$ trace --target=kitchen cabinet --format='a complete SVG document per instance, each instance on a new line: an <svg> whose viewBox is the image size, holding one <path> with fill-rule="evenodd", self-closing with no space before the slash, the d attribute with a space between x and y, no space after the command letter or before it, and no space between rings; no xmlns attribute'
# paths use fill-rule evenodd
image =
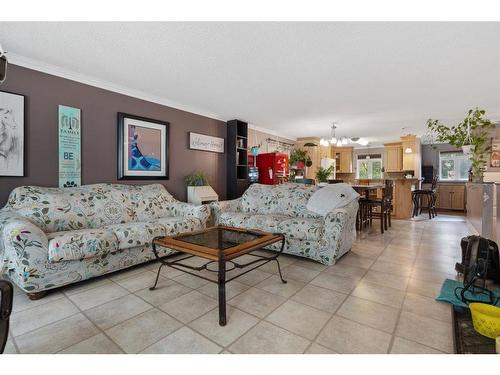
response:
<svg viewBox="0 0 500 375"><path fill-rule="evenodd" d="M320 158L332 158L332 147L330 146L320 146Z"/></svg>
<svg viewBox="0 0 500 375"><path fill-rule="evenodd" d="M443 209L456 210L465 210L465 185L444 185L440 184L442 185L438 185L437 200L436 204L437 208Z"/></svg>
<svg viewBox="0 0 500 375"><path fill-rule="evenodd" d="M384 144L384 167L386 172L398 172L403 171L403 151L402 144L400 142L392 144Z"/></svg>
<svg viewBox="0 0 500 375"><path fill-rule="evenodd" d="M413 135L407 135L401 137L402 149L402 159L403 163L402 166L402 170L406 172L406 171L411 172L415 178L420 178L421 172L421 148L420 139Z"/></svg>
<svg viewBox="0 0 500 375"><path fill-rule="evenodd" d="M353 163L353 147L337 147L332 149L333 154L336 161L336 173L352 173L353 169L352 163Z"/></svg>

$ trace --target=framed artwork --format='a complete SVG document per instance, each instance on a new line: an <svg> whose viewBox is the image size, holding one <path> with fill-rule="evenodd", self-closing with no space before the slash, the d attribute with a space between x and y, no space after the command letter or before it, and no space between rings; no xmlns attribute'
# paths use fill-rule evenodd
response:
<svg viewBox="0 0 500 375"><path fill-rule="evenodd" d="M210 151L208 152L224 153L224 138L216 137L197 133L189 132L189 148L193 150Z"/></svg>
<svg viewBox="0 0 500 375"><path fill-rule="evenodd" d="M59 180L59 187L73 187L81 185L81 135L82 131L81 126L81 109L60 105L58 107L58 135L59 157L59 166L58 170Z"/></svg>
<svg viewBox="0 0 500 375"><path fill-rule="evenodd" d="M169 123L167 122L136 116L120 112L118 115L118 179L139 180L164 179L168 179L169 175Z"/></svg>
<svg viewBox="0 0 500 375"><path fill-rule="evenodd" d="M490 167L495 168L500 168L500 139L492 139L491 147L490 162Z"/></svg>
<svg viewBox="0 0 500 375"><path fill-rule="evenodd" d="M0 91L0 176L7 176L24 177L25 150L24 143L25 121L25 96L8 92Z"/></svg>

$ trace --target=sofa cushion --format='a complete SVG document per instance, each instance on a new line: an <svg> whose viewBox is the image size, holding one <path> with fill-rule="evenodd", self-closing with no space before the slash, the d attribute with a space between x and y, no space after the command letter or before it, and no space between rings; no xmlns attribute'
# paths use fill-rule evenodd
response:
<svg viewBox="0 0 500 375"><path fill-rule="evenodd" d="M162 184L154 184L141 186L113 184L93 184L70 188L52 188L32 186L24 186L14 189L10 194L7 206L36 224L45 232L56 232L95 228L99 228L109 225L131 222L145 222L165 216L172 216L172 209L171 204L176 201Z"/></svg>
<svg viewBox="0 0 500 375"><path fill-rule="evenodd" d="M322 220L318 219L306 218L302 218L299 217L295 218L291 218L281 221L278 225L278 231L286 236L286 238L305 240L320 240L322 229Z"/></svg>
<svg viewBox="0 0 500 375"><path fill-rule="evenodd" d="M244 193L241 199L241 203L242 211L245 212L255 214L261 214L276 213L278 203L276 198L274 186L270 185L256 184L252 184Z"/></svg>
<svg viewBox="0 0 500 375"><path fill-rule="evenodd" d="M317 190L317 186L311 186L302 184L290 183L277 185L269 185L253 184L246 190L241 199L241 205L242 211L255 214L271 214L286 215L292 217L318 218L321 216L310 211L306 207L307 203L311 195Z"/></svg>
<svg viewBox="0 0 500 375"><path fill-rule="evenodd" d="M153 237L164 236L166 232L164 226L158 223L136 222L138 223L129 223L112 225L105 228L114 233L118 241L118 249L122 250L140 246L144 246L152 242Z"/></svg>
<svg viewBox="0 0 500 375"><path fill-rule="evenodd" d="M280 222L290 219L290 217L282 215L272 214L267 215L252 215L246 222L246 227L252 229L256 229L268 232L278 232L278 227Z"/></svg>
<svg viewBox="0 0 500 375"><path fill-rule="evenodd" d="M167 216L172 216L170 204L176 201L171 194L167 191L163 185L160 184L144 185L133 197L136 207L137 221L143 222L152 221L152 220Z"/></svg>
<svg viewBox="0 0 500 375"><path fill-rule="evenodd" d="M80 260L86 258L90 258L118 250L118 242L116 237L112 231L105 229L85 229L73 231L57 232L47 234L48 241L48 258L49 262L56 262L72 260Z"/></svg>
<svg viewBox="0 0 500 375"><path fill-rule="evenodd" d="M248 213L236 212L224 212L219 215L217 224L220 225L234 227L246 227L247 223L249 219L252 215Z"/></svg>
<svg viewBox="0 0 500 375"><path fill-rule="evenodd" d="M190 217L166 217L155 220L153 222L159 224L165 228L165 235L173 235L181 233L195 231L203 228L203 224L201 222L198 218Z"/></svg>

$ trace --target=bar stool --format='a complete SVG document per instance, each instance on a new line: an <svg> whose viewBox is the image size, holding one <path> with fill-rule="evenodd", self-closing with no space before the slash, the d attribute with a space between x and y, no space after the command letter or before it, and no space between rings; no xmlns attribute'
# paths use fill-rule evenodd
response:
<svg viewBox="0 0 500 375"><path fill-rule="evenodd" d="M431 219L438 215L437 214L436 206L437 194L436 190L438 178L436 174L433 178L430 189L420 189L412 191L413 210L412 214L412 218L421 214L423 207L423 198L426 197L428 214L429 214L429 219Z"/></svg>

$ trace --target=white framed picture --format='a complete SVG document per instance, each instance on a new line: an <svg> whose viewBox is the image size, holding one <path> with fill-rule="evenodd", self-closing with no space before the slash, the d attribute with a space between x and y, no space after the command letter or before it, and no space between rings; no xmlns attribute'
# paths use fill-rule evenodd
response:
<svg viewBox="0 0 500 375"><path fill-rule="evenodd" d="M17 94L8 92L0 91L0 176L7 176L24 177L24 171L25 155L24 150L25 95Z"/></svg>
<svg viewBox="0 0 500 375"><path fill-rule="evenodd" d="M189 148L194 150L209 151L209 152L224 153L224 138L216 137L197 133L189 132Z"/></svg>

